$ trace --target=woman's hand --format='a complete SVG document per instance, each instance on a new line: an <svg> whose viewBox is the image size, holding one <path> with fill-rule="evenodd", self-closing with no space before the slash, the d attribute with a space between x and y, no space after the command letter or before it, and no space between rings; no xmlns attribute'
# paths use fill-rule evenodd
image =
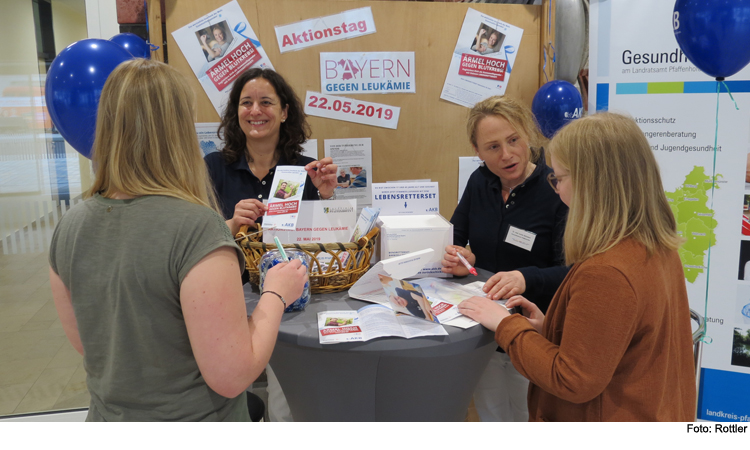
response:
<svg viewBox="0 0 750 450"><path fill-rule="evenodd" d="M526 288L525 277L518 271L511 271L509 272L499 272L492 276L484 285L483 290L487 295L487 297L495 300L507 298L525 293Z"/></svg>
<svg viewBox="0 0 750 450"><path fill-rule="evenodd" d="M507 309L501 305L483 297L474 296L461 302L458 306L459 312L468 317L480 323L491 331L495 332L498 326L502 320L510 315Z"/></svg>
<svg viewBox="0 0 750 450"><path fill-rule="evenodd" d="M465 276L469 274L469 270L465 267L456 254L459 251L472 266L475 264L476 258L474 254L464 247L454 245L450 245L445 248L445 253L441 262L443 267L441 268L442 272L452 274L456 276Z"/></svg>
<svg viewBox="0 0 750 450"><path fill-rule="evenodd" d="M280 263L270 269L265 276L263 286L263 290L273 291L282 296L288 306L302 295L305 283L308 279L307 269L298 259L293 259L288 263Z"/></svg>
<svg viewBox="0 0 750 450"><path fill-rule="evenodd" d="M521 306L524 316L526 317L537 332L541 333L544 320L544 315L538 307L538 306L522 296L514 296L507 301L505 305L508 308L512 308L517 306Z"/></svg>
<svg viewBox="0 0 750 450"><path fill-rule="evenodd" d="M237 234L242 225L255 225L256 220L260 217L263 216L268 207L260 201L255 199L245 199L237 203L235 207L234 215L227 223L233 236Z"/></svg>
<svg viewBox="0 0 750 450"><path fill-rule="evenodd" d="M203 34L200 36L200 40L204 46L207 45L207 37L209 37L205 34Z"/></svg>
<svg viewBox="0 0 750 450"><path fill-rule="evenodd" d="M313 184L318 190L322 199L327 199L333 196L334 190L337 186L337 176L338 166L332 162L332 157L327 157L318 161L314 161L306 165L305 169Z"/></svg>

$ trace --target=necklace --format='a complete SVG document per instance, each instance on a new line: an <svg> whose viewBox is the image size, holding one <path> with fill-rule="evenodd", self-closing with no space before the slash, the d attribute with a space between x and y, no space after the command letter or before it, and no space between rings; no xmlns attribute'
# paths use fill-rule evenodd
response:
<svg viewBox="0 0 750 450"><path fill-rule="evenodd" d="M507 186L509 187L503 186L502 185L501 190L510 193L511 191L519 186L524 183L533 172L536 166L535 164L531 163L527 164L527 168L523 178L520 182L512 186Z"/></svg>

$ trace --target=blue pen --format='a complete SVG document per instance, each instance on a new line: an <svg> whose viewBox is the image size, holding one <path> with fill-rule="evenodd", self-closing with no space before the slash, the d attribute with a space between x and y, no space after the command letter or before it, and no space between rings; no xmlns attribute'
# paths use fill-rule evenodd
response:
<svg viewBox="0 0 750 450"><path fill-rule="evenodd" d="M284 262L289 262L289 259L278 238L275 235L274 240L276 245L281 255Z"/></svg>

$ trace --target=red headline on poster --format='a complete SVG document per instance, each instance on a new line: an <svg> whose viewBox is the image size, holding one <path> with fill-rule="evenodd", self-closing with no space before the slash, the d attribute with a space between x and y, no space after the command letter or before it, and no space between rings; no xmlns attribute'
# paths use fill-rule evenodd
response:
<svg viewBox="0 0 750 450"><path fill-rule="evenodd" d="M213 66L206 73L218 90L220 91L231 84L239 75L263 58L249 39L243 42L236 48L219 60L219 62Z"/></svg>
<svg viewBox="0 0 750 450"><path fill-rule="evenodd" d="M477 55L467 54L462 54L459 71L459 75L462 75L501 81L503 82L507 65L507 60L496 59Z"/></svg>
<svg viewBox="0 0 750 450"><path fill-rule="evenodd" d="M330 328L324 329L320 331L322 336L326 336L336 334L341 334L356 333L361 332L360 326L350 326L348 327L344 327Z"/></svg>
<svg viewBox="0 0 750 450"><path fill-rule="evenodd" d="M436 316L437 315L441 314L451 308L454 305L444 302L442 302L432 307L433 312Z"/></svg>
<svg viewBox="0 0 750 450"><path fill-rule="evenodd" d="M275 215L295 213L299 212L299 206L300 202L297 200L293 201L279 202L269 203L268 208L267 215Z"/></svg>

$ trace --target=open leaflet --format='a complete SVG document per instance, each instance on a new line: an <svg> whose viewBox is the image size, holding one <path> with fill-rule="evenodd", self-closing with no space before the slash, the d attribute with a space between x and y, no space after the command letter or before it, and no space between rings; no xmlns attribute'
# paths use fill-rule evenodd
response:
<svg viewBox="0 0 750 450"><path fill-rule="evenodd" d="M319 343L324 344L347 342L367 341L376 338L392 336L409 339L414 337L447 335L446 330L439 324L409 315L397 314L388 306L374 304L363 307L356 311L327 311L318 313Z"/></svg>

